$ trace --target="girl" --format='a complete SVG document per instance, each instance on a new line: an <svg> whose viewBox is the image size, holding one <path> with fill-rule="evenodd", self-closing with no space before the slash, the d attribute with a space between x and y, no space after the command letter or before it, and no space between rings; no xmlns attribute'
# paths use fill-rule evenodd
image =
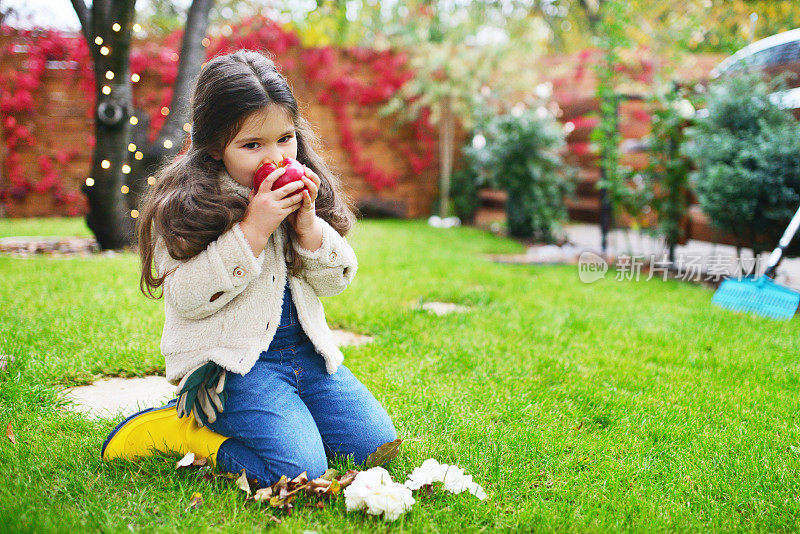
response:
<svg viewBox="0 0 800 534"><path fill-rule="evenodd" d="M165 299L165 321L161 344L169 382L180 385L181 402L134 414L116 427L103 445L103 458L136 458L160 451L193 452L234 475L244 470L262 486L274 484L283 474L290 479L306 470L310 479L323 474L332 455L350 456L359 465L382 444L396 440L396 431L384 408L342 362L344 356L334 342L319 297L340 294L352 280L358 267L355 253L344 237L355 220L338 180L312 147L313 135L287 83L270 59L255 51L243 50L211 59L200 72L193 89L191 146L186 154L162 167L142 206L137 231L142 267L140 286L147 297L160 285ZM281 167L269 175L255 195L251 189L256 168L268 161L279 162L286 156L296 159L306 167L304 178L272 191L271 186L284 171ZM179 417L194 405L189 417Z"/></svg>

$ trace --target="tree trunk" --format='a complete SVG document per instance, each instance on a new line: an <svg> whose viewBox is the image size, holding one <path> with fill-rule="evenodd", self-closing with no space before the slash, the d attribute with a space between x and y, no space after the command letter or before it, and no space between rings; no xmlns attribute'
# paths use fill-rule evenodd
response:
<svg viewBox="0 0 800 534"><path fill-rule="evenodd" d="M128 148L133 132L130 117L134 115L129 60L133 17L136 0L92 0L91 12L83 0L71 0L82 26L82 31L93 56L96 88L95 141L91 172L92 185L83 184L82 191L89 200L89 213L86 218L87 224L94 234L101 249L117 249L134 244L135 219L132 212L138 205L139 197L147 186L147 178L164 156L175 154L181 149L186 134L183 130L188 108L187 97L191 82L205 56L201 41L207 30L209 10L214 0L194 0L188 14L181 52L181 61L173 92L171 108L173 114L165 123L156 142L148 146L146 133L149 122L143 112L136 115L140 121L136 130L137 149L145 156L140 160L132 159ZM164 143L166 139L172 139L172 149L165 149ZM107 55L100 52L104 46L108 49ZM114 24L119 24L119 31L113 31ZM98 36L103 40L100 44L94 42ZM129 194L123 193L123 186L128 187ZM107 72L113 73L113 79L108 79ZM107 95L102 91L108 86Z"/></svg>
<svg viewBox="0 0 800 534"><path fill-rule="evenodd" d="M440 194L439 215L442 219L448 216L448 211L450 192L450 185L453 161L454 125L454 119L451 107L450 97L445 97L441 104L440 127L440 138L439 142L440 154Z"/></svg>
<svg viewBox="0 0 800 534"><path fill-rule="evenodd" d="M207 32L210 11L214 0L194 0L188 11L179 57L180 62L169 108L170 112L155 141L151 144L147 141L150 122L144 111L140 112L138 124L134 131L134 143L143 154L142 159L134 161L128 184L130 188L129 209L138 209L144 194L149 186L148 180L163 161L179 153L184 145L187 135L184 125L190 122L189 98L194 78L200 70L206 56L202 41ZM168 139L171 144L171 148L166 148L164 144Z"/></svg>
<svg viewBox="0 0 800 534"><path fill-rule="evenodd" d="M134 222L127 208L122 187L127 180L122 167L128 164L126 148L130 133L130 123L132 90L130 77L129 60L132 21L134 13L135 0L93 0L91 15L82 0L72 0L82 24L83 31L94 60L95 84L97 107L95 111L95 145L90 176L94 183L90 186L84 183L82 190L89 200L89 211L86 221L102 249L118 249L130 245L132 241ZM117 32L111 28L117 23L122 28ZM94 42L97 37L102 39L101 45ZM106 73L113 73L113 78L109 79Z"/></svg>

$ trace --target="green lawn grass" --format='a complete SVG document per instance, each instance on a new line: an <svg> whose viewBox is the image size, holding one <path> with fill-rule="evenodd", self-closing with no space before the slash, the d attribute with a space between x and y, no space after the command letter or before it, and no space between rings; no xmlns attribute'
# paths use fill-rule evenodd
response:
<svg viewBox="0 0 800 534"><path fill-rule="evenodd" d="M798 429L800 322L779 322L712 307L710 289L675 281L615 281L612 274L592 285L580 283L575 266L526 266L491 263L482 254L523 252L522 245L469 228L434 229L422 221L360 221L348 238L359 256L359 272L346 292L323 301L330 325L374 336L373 344L343 348L346 363L386 407L405 443L389 471L398 481L429 456L461 467L487 490L487 500L436 491L393 524L345 510L343 497L321 511L300 506L278 526L269 521L270 509L248 502L228 479L203 482L194 471L174 470L174 459L163 457L137 462L101 462L100 444L117 421L89 421L65 411L55 393L65 386L83 384L105 375L131 376L164 371L159 349L164 302L146 299L138 290L138 258L132 254L82 258L0 257L0 353L16 356L15 366L0 375L0 427L13 424L17 445L2 437L0 454L0 532L84 531L247 532L270 528L290 532L465 532L488 531L638 532L719 531L791 532L800 529L800 433ZM79 219L32 222L0 220L1 235L89 235ZM449 301L472 307L470 312L439 317L414 308L422 301ZM193 492L201 492L206 503L199 510L185 510Z"/></svg>

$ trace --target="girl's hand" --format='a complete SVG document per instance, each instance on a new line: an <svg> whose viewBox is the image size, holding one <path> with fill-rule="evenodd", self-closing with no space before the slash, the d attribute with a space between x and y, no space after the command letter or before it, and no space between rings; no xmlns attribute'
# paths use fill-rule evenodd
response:
<svg viewBox="0 0 800 534"><path fill-rule="evenodd" d="M314 227L316 215L315 208L315 201L317 197L321 181L319 177L310 169L306 167L302 180L307 189L302 191L302 204L300 208L292 213L287 217L294 228L295 232L298 236L306 235L311 233Z"/></svg>
<svg viewBox="0 0 800 534"><path fill-rule="evenodd" d="M270 236L277 228L285 218L300 208L303 204L304 193L298 191L303 187L304 183L299 181L293 181L274 191L270 190L273 184L285 171L285 168L278 168L267 177L259 188L258 194L254 194L252 190L249 195L249 203L240 225L255 255L258 256L265 246Z"/></svg>

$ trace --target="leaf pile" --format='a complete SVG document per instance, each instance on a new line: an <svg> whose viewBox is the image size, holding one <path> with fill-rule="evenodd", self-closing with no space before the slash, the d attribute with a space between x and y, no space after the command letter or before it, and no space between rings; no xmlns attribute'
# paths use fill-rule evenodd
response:
<svg viewBox="0 0 800 534"><path fill-rule="evenodd" d="M351 469L342 474L335 469L328 469L320 477L309 480L306 471L291 480L284 476L269 487L259 488L255 480L248 479L246 471L243 469L238 476L229 473L213 474L206 458L198 458L191 452L176 462L176 469L199 467L204 481L211 481L216 476L234 479L237 487L246 493L245 501L251 500L265 505L277 510L281 510L291 515L295 500L299 494L311 498L312 503L307 503L306 506L323 509L327 500L342 493L343 490L353 482L360 471ZM368 468L383 465L398 456L402 439L397 439L379 446L364 462ZM198 493L194 493L188 510L202 506L202 496ZM275 516L271 516L271 520L281 523Z"/></svg>
<svg viewBox="0 0 800 534"><path fill-rule="evenodd" d="M339 494L346 487L352 483L359 471L352 469L341 475L334 469L329 469L320 477L309 480L305 471L290 481L285 475L271 486L257 489L253 494L244 469L236 483L238 487L247 493L246 500L251 499L257 502L262 502L275 509L283 510L290 516L293 508L292 501L301 493L313 498L317 498L317 502L314 506L318 508L324 508L323 500Z"/></svg>

